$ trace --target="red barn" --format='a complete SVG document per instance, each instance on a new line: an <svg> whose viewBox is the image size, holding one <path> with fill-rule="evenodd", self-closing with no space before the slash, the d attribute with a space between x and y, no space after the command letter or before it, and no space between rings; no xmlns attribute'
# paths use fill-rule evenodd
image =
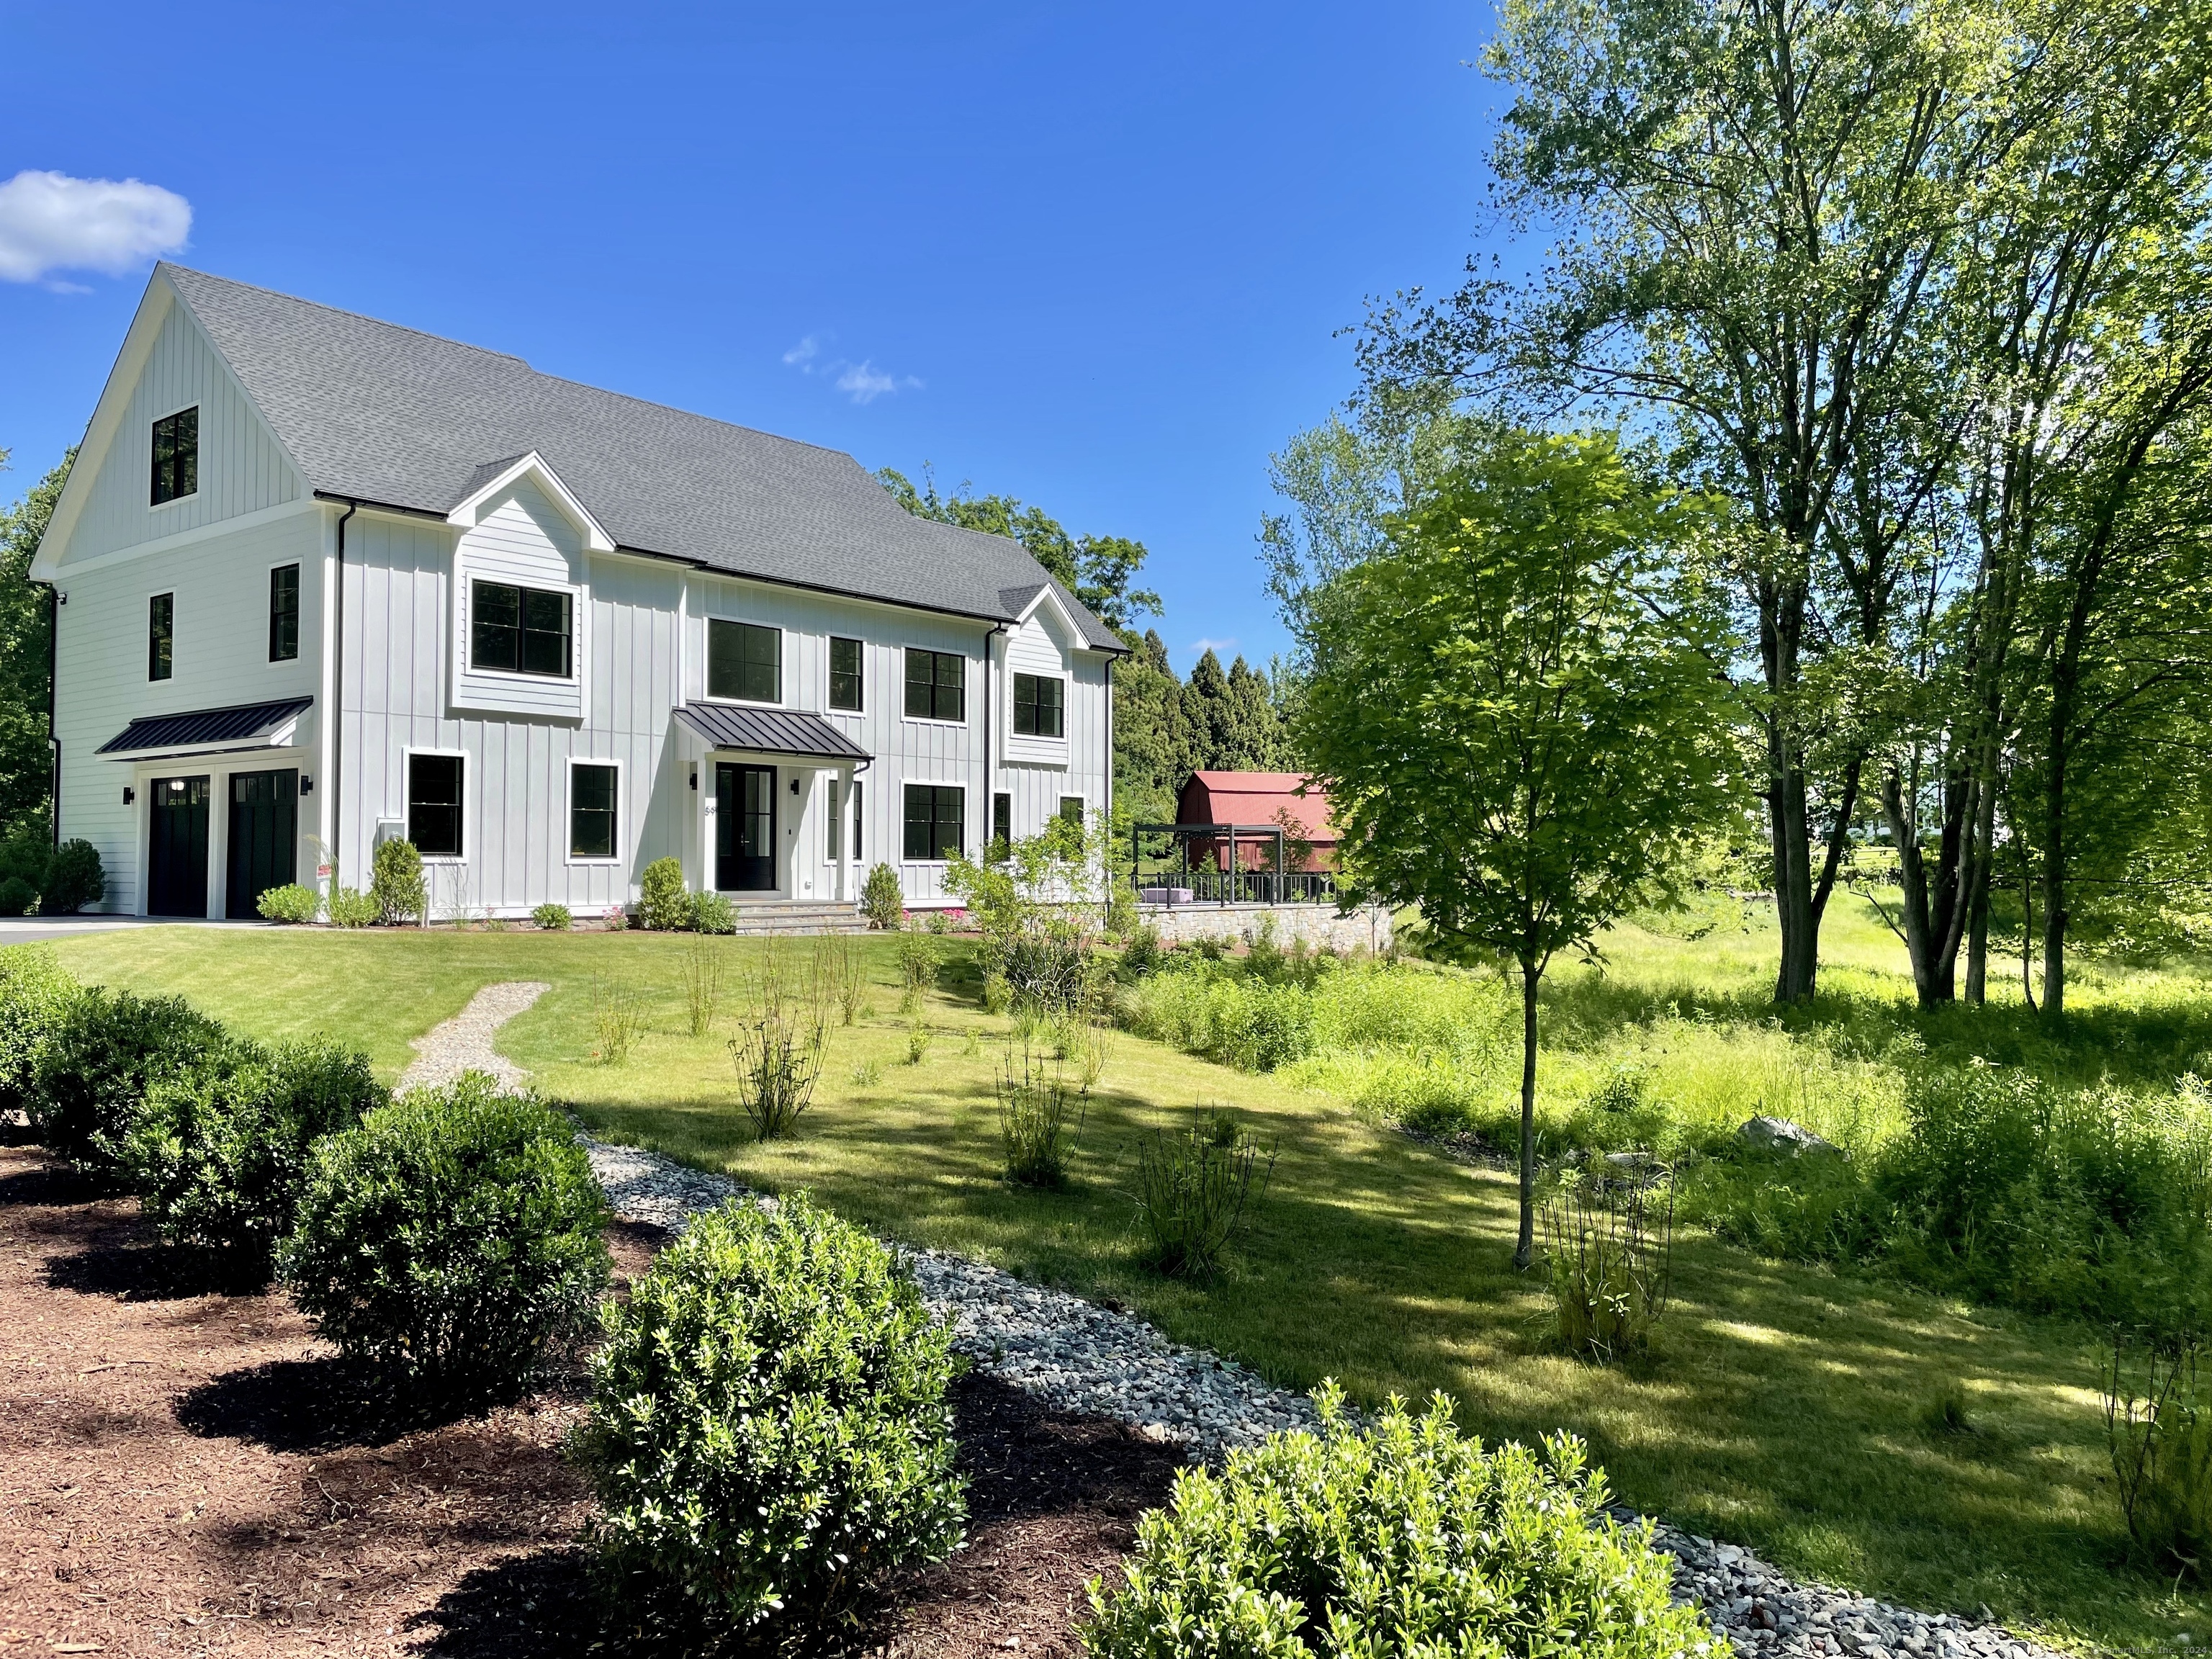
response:
<svg viewBox="0 0 2212 1659"><path fill-rule="evenodd" d="M1287 840L1305 842L1311 849L1301 862L1291 851L1290 868L1323 872L1334 869L1340 836L1329 819L1326 795L1303 774L1202 770L1194 773L1180 793L1177 819L1179 824L1222 824L1244 827L1283 826ZM1239 864L1248 868L1267 861L1273 844L1262 839L1255 845L1239 841ZM1220 844L1194 841L1191 848L1194 860L1203 848L1211 865L1219 865Z"/></svg>

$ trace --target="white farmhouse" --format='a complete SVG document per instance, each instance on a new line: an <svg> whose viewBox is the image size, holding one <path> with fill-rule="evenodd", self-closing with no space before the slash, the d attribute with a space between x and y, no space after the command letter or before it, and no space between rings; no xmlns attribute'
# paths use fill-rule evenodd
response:
<svg viewBox="0 0 2212 1659"><path fill-rule="evenodd" d="M59 835L92 842L108 870L107 910L169 916L250 917L263 890L293 881L366 886L374 846L404 836L429 865L437 910L517 917L550 900L587 915L634 901L645 864L676 856L689 882L789 921L851 910L867 866L888 860L913 905L941 903L947 857L1109 803L1113 634L1012 541L912 518L850 457L555 378L507 356L163 264L152 276L32 571L57 597L56 739Z"/></svg>

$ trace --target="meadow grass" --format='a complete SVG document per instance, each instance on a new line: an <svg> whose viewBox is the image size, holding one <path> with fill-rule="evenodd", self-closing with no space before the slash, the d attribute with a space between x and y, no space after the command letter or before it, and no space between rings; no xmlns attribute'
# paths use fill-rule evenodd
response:
<svg viewBox="0 0 2212 1659"><path fill-rule="evenodd" d="M956 945L918 1018L936 1040L913 1066L892 941L863 947L872 1013L833 1032L813 1107L788 1140L755 1142L740 1113L726 1042L740 999L702 1036L688 1034L682 939L639 934L238 933L178 928L77 937L60 945L64 963L88 981L181 994L241 1030L261 1036L325 1031L362 1044L387 1079L410 1058L407 1042L501 979L544 979L553 988L502 1032L500 1047L602 1136L651 1146L768 1189L811 1188L842 1212L890 1237L993 1260L1032 1279L1133 1306L1178 1340L1210 1346L1298 1389L1334 1375L1362 1401L1448 1390L1469 1428L1494 1439L1566 1428L1583 1435L1626 1500L1698 1532L1753 1546L1790 1570L1922 1607L1996 1614L2047 1640L2115 1651L2212 1629L2212 1597L2130 1570L2104 1443L2094 1334L2081 1325L1963 1304L1864 1277L1760 1259L1694 1231L1677 1243L1674 1304L1646 1358L1601 1368L1555 1352L1543 1283L1510 1270L1516 1196L1507 1175L1443 1158L1339 1097L1285 1076L1231 1070L1135 1036L1115 1044L1062 1192L1006 1182L992 1079L1013 1023L985 1014L965 948ZM1559 1050L1547 1075L1547 1109L1571 1114L1587 1078L1635 1062L1717 1125L1754 1103L1807 1112L1882 1111L1886 1079L1907 1055L1991 1048L2051 1058L2068 1074L2150 1080L2204 1046L2208 1005L2191 973L2084 975L2079 1033L2061 1042L2000 1006L1979 1016L1917 1016L1880 933L1837 920L1822 1000L1778 1021L1766 1003L1772 940L1756 928L1694 940L1626 927L1608 939L1606 969L1562 966L1545 1012ZM1139 1136L1220 1107L1280 1148L1272 1184L1216 1284L1165 1279L1146 1268L1132 1188ZM592 1058L593 981L629 983L648 1007L647 1028L620 1066ZM1919 1426L1936 1402L1962 1397L1972 1433L1936 1435ZM752 960L753 941L727 940L733 963Z"/></svg>

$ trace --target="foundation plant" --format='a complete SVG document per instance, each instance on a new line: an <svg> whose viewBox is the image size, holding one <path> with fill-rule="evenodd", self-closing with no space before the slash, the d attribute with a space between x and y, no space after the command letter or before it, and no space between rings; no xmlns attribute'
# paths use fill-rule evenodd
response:
<svg viewBox="0 0 2212 1659"><path fill-rule="evenodd" d="M623 1301L605 1307L605 1344L594 1362L592 1413L576 1443L604 1508L592 1534L603 1581L663 1633L694 1647L774 1636L782 1644L821 1639L848 1626L867 1592L898 1567L946 1556L962 1540L966 1511L945 1396L952 1370L948 1331L928 1316L910 1274L874 1239L796 1194L765 1210L735 1200L696 1219Z"/></svg>

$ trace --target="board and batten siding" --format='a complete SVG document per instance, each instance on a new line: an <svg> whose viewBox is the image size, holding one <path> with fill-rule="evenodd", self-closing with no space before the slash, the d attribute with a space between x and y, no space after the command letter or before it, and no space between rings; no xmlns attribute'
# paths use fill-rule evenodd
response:
<svg viewBox="0 0 2212 1659"><path fill-rule="evenodd" d="M520 913L550 899L587 915L629 902L644 864L680 850L688 805L672 793L676 769L664 764L674 692L680 574L640 568L621 560L587 560L581 626L594 637L576 714L488 714L450 702L444 692L459 636L452 623L457 532L439 524L363 512L352 521L348 539L341 879L365 886L380 823L406 823L408 753L416 750L464 755L464 858L428 863L434 910ZM612 761L621 768L616 860L579 862L568 858L568 769L574 760Z"/></svg>
<svg viewBox="0 0 2212 1659"><path fill-rule="evenodd" d="M72 563L304 499L307 491L291 462L185 308L173 300L151 344L115 434L70 537L67 562ZM152 424L158 419L194 405L199 410L197 493L159 506L150 506Z"/></svg>
<svg viewBox="0 0 2212 1659"><path fill-rule="evenodd" d="M295 514L92 569L60 568L57 586L68 597L58 612L56 724L63 744L61 835L88 840L99 850L109 884L100 910L134 915L144 908L141 880L147 821L143 783L149 777L210 775L219 789L210 823L210 914L222 915L228 823L221 781L230 773L293 766L315 771L321 712L322 522L320 514L305 506ZM315 696L318 706L300 720L292 748L143 763L114 761L94 752L137 718L297 696ZM268 624L270 570L287 562L301 566L300 655L294 661L270 662ZM149 679L149 600L163 592L174 595L173 676L161 682ZM303 802L298 863L304 879L314 871L312 809ZM126 784L138 793L135 805L121 800Z"/></svg>
<svg viewBox="0 0 2212 1659"><path fill-rule="evenodd" d="M531 480L515 483L459 538L455 553L452 654L453 703L459 708L577 720L582 717L590 661L591 616L585 602L586 580L584 540L577 526ZM469 642L475 583L481 580L568 593L572 600L571 674L564 678L475 670L470 663Z"/></svg>

